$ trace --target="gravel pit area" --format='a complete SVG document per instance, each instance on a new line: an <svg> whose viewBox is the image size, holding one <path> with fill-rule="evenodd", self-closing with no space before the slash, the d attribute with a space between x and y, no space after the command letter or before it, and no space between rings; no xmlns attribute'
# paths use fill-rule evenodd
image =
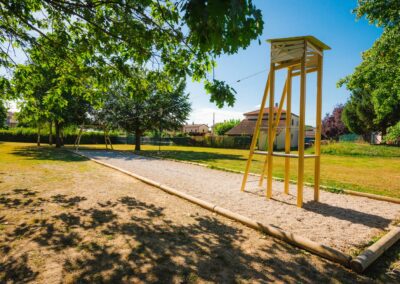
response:
<svg viewBox="0 0 400 284"><path fill-rule="evenodd" d="M183 192L215 204L264 224L274 226L288 232L299 235L348 253L365 246L374 237L380 234L385 230L391 229L395 222L400 219L400 204L397 204L349 195L320 191L320 202L313 202L313 188L304 187L304 199L303 208L297 208L296 203L296 185L290 185L290 195L283 194L283 182L273 181L273 196L271 200L265 199L265 188L258 187L258 177L249 176L245 192L240 192L240 187L243 175L208 168L196 165L141 156L130 153L124 153L115 151L93 150L79 150L83 155L123 169L172 187Z"/></svg>

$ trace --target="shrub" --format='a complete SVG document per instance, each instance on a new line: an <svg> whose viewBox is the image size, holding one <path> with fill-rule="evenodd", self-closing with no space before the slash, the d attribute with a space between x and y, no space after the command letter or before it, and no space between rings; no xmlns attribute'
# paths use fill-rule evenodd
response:
<svg viewBox="0 0 400 284"><path fill-rule="evenodd" d="M231 120L223 121L225 122L215 124L214 129L215 134L219 135L223 135L231 129L236 126L240 123L240 119L229 119Z"/></svg>
<svg viewBox="0 0 400 284"><path fill-rule="evenodd" d="M400 139L400 120L398 123L393 126L389 127L387 130L387 134L384 138L385 142L391 144L398 144Z"/></svg>
<svg viewBox="0 0 400 284"><path fill-rule="evenodd" d="M0 141L19 142L30 142L35 143L37 139L37 129L33 128L13 128L8 130L0 129ZM82 133L81 144L104 144L104 132L100 131L87 131ZM64 132L64 144L74 144L76 138L79 130L67 129ZM125 143L125 136L122 140L118 131L113 131L109 133L112 143ZM41 132L41 143L48 143L49 133L49 129L42 129Z"/></svg>

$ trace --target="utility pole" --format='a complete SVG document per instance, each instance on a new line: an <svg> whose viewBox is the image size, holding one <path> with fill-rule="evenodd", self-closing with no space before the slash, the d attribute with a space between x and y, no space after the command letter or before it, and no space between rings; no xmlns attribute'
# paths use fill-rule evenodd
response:
<svg viewBox="0 0 400 284"><path fill-rule="evenodd" d="M214 131L215 121L215 112L213 112L213 118L212 131L212 135L214 135Z"/></svg>

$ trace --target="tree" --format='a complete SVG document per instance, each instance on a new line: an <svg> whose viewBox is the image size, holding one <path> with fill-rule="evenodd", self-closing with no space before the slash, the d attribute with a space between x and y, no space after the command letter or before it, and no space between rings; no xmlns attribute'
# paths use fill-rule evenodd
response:
<svg viewBox="0 0 400 284"><path fill-rule="evenodd" d="M22 122L35 125L38 129L38 147L40 144L40 131L44 123L54 121L55 129L56 147L61 147L63 143L62 136L62 128L69 124L80 124L84 121L89 103L90 94L95 93L91 87L95 86L92 74L85 73L85 69L78 67L64 58L70 56L66 49L59 49L51 43L55 41L62 42L67 40L56 34L49 34L39 40L42 48L34 48L27 50L30 58L26 65L21 64L16 66L11 83L11 90L15 98L21 99L19 118Z"/></svg>
<svg viewBox="0 0 400 284"><path fill-rule="evenodd" d="M333 109L332 114L327 113L322 122L322 133L321 133L324 138L338 140L340 135L341 135L345 134L349 132L342 120L342 113L344 108L343 105L338 105Z"/></svg>
<svg viewBox="0 0 400 284"><path fill-rule="evenodd" d="M161 68L171 76L185 77L189 76L198 81L203 80L212 99L221 107L226 103L231 106L234 102L234 90L220 80L207 80L207 74L215 64L215 57L224 54L234 54L241 48L245 48L263 32L262 12L254 6L251 0L135 0L112 0L96 1L92 0L74 1L39 0L9 1L0 1L0 65L12 68L14 64L12 56L12 50L14 46L24 49L34 47L39 49L43 46L39 38L53 39L47 35L48 31L55 31L74 45L72 56L67 56L64 60L74 61L78 65L95 68L99 76L109 76L111 72L130 78L130 74L126 72L134 61L137 66L150 66L155 70ZM71 44L63 44L56 40L52 44L59 49L71 49Z"/></svg>
<svg viewBox="0 0 400 284"><path fill-rule="evenodd" d="M370 49L363 53L362 62L355 70L353 74L339 81L339 85L346 85L346 88L352 92L349 101L345 106L344 117L345 122L351 130L359 134L367 134L372 131L381 131L384 136L388 127L397 123L400 119L400 70L398 67L400 64L400 20L399 9L400 5L399 1L367 0L360 0L356 12L359 18L365 16L373 23L383 28L384 30L381 36L373 45Z"/></svg>
<svg viewBox="0 0 400 284"><path fill-rule="evenodd" d="M0 99L0 128L2 128L6 127L7 111L7 109L5 105L4 104L3 100Z"/></svg>
<svg viewBox="0 0 400 284"><path fill-rule="evenodd" d="M215 124L214 128L214 132L218 135L223 135L231 129L236 126L240 123L240 119L232 119L219 123Z"/></svg>
<svg viewBox="0 0 400 284"><path fill-rule="evenodd" d="M171 89L159 89L158 82L154 80L152 85L147 85L143 90L142 86L132 89L130 88L133 87L125 82L113 84L109 89L107 98L103 105L101 112L103 117L108 117L112 124L116 124L127 132L133 132L135 135L135 150L141 150L141 138L144 132L157 130L161 129L166 130L175 130L180 129L181 125L186 121L191 109L188 94L184 93L186 85L183 79L178 82L172 80ZM158 73L158 79L163 80L163 74ZM151 71L147 76L154 77Z"/></svg>

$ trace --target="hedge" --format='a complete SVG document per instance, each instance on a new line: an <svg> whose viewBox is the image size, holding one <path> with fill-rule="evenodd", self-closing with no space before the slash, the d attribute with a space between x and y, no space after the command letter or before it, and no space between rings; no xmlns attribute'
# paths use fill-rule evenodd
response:
<svg viewBox="0 0 400 284"><path fill-rule="evenodd" d="M222 148L245 149L249 149L251 142L251 136L192 136L190 137L181 137L161 138L161 144L164 145L169 144L181 146L190 146L207 147ZM157 145L160 143L160 140L156 138L152 138L144 137L142 140L142 144L146 144ZM133 139L128 138L129 145Z"/></svg>
<svg viewBox="0 0 400 284"><path fill-rule="evenodd" d="M37 139L37 133L26 129L24 131L14 129L10 130L0 130L0 141L17 142L25 142L36 143ZM104 133L100 132L83 132L80 143L83 144L104 144ZM127 142L125 138L115 134L111 134L110 137L112 144L119 144ZM77 134L68 133L64 135L64 144L74 144ZM49 143L49 134L42 134L40 139L42 143ZM53 144L55 140L54 133L53 136Z"/></svg>

